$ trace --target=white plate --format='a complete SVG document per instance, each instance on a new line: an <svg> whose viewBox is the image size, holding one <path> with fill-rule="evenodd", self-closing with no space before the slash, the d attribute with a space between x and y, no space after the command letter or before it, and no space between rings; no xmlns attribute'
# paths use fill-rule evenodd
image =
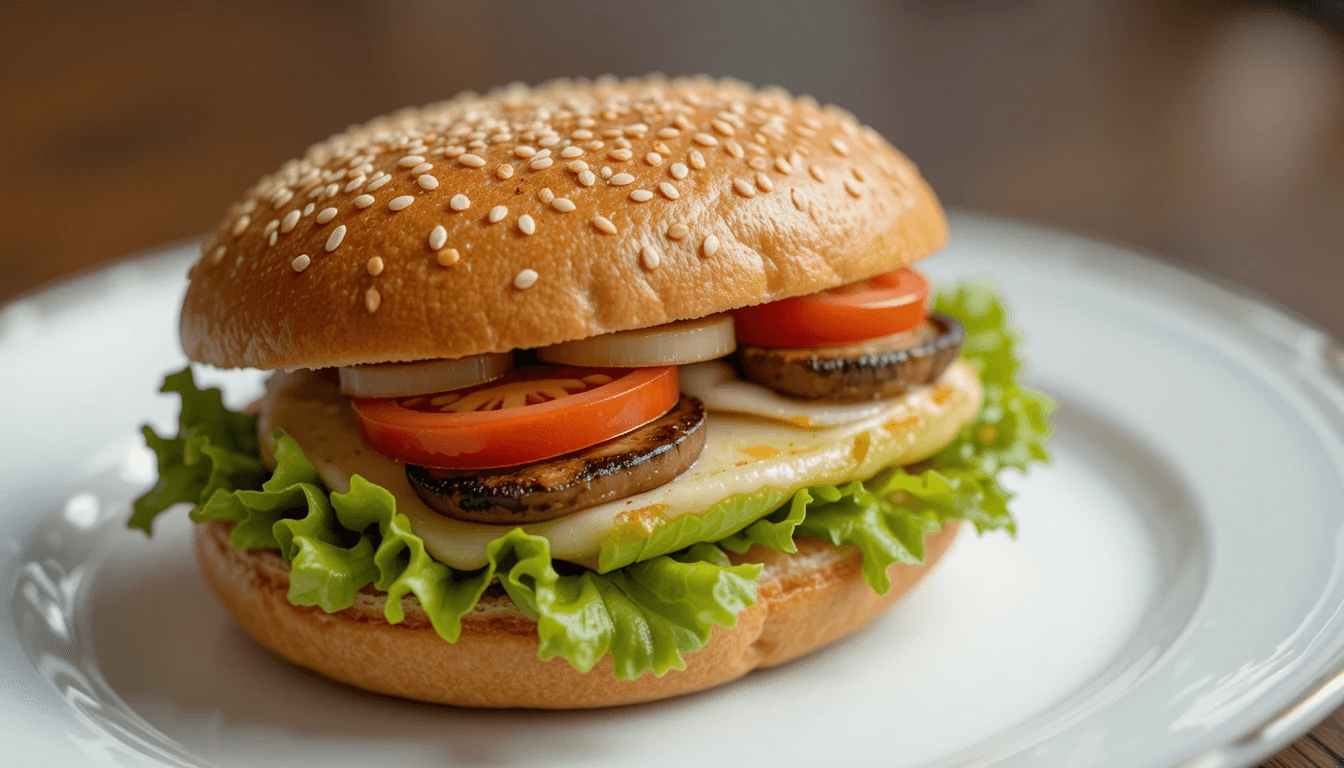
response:
<svg viewBox="0 0 1344 768"><path fill-rule="evenodd" d="M1058 398L1056 464L1017 481L1020 536L963 537L943 566L900 607L840 644L784 668L758 673L721 689L657 704L594 712L476 712L424 706L361 694L289 667L247 640L210 597L190 560L184 514L167 515L153 541L122 528L129 498L150 479L152 463L134 435L141 421L171 426L176 403L154 394L164 372L183 364L174 336L190 244L110 267L27 298L0 310L0 416L6 448L0 467L0 562L10 597L0 627L0 753L22 765L572 765L595 766L828 765L1249 765L1274 752L1344 701L1344 685L1331 677L1344 666L1344 354L1325 335L1276 309L1167 265L1080 237L964 214L953 217L954 244L926 265L935 281L985 276L999 284L1025 334L1030 382ZM257 375L208 373L238 406L257 390Z"/></svg>

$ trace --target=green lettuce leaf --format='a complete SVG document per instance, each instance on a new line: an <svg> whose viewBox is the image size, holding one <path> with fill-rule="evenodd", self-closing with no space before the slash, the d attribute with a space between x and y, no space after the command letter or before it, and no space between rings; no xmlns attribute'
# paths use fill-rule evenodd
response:
<svg viewBox="0 0 1344 768"><path fill-rule="evenodd" d="M403 597L415 596L438 634L451 643L460 637L462 618L475 607L490 584L498 583L522 611L538 623L540 658L560 656L585 673L608 653L620 678L684 668L684 655L705 645L714 625L734 626L738 613L755 602L759 565L731 565L725 550L740 553L757 544L783 552L795 552L794 535L805 535L856 546L864 556L864 576L878 593L889 589L885 570L889 564L922 562L925 536L950 520L970 520L980 531L1014 528L1006 506L1011 496L997 481L999 471L1047 460L1049 399L1016 385L1015 337L1004 324L1003 311L991 289L975 284L939 296L937 308L961 318L968 332L963 354L982 376L986 402L976 420L936 457L920 467L894 468L864 482L802 489L791 496L772 488L721 502L702 515L686 516L654 528L653 535L603 543L602 572L555 567L547 539L515 529L489 543L485 568L461 572L433 560L388 491L355 476L347 493L331 493L297 444L282 432L276 432L276 469L269 472L258 458L255 418L224 409L218 389L198 390L189 369L167 377L163 389L183 399L178 436L164 439L145 427L146 442L158 455L160 481L137 501L129 525L150 532L155 516L179 501L195 505L193 521L231 520L235 548L276 548L291 565L289 601L335 613L354 604L356 593L370 585L388 594L383 615L393 624L404 620Z"/></svg>
<svg viewBox="0 0 1344 768"><path fill-rule="evenodd" d="M160 391L177 393L181 399L178 436L171 438L160 437L148 425L142 428L147 445L156 452L159 478L152 489L135 501L129 526L141 529L150 535L154 517L176 503L203 505L215 492L259 487L268 472L259 457L255 417L230 411L224 407L220 390L214 388L201 390L196 387L191 369L187 368L166 378Z"/></svg>

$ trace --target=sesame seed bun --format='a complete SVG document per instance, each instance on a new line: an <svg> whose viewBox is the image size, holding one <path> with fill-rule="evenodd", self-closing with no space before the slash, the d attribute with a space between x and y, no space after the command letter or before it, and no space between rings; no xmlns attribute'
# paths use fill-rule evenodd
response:
<svg viewBox="0 0 1344 768"><path fill-rule="evenodd" d="M221 367L308 368L460 356L528 348L679 320L821 290L903 266L941 247L947 230L940 204L911 163L876 133L842 111L773 89L759 90L731 81L645 79L553 83L536 89L515 87L394 113L328 138L258 183L206 240L190 281L181 319L182 346L191 359Z"/></svg>
<svg viewBox="0 0 1344 768"><path fill-rule="evenodd" d="M718 686L758 668L782 664L840 639L872 619L916 585L949 548L960 526L955 522L926 537L926 562L920 566L896 564L887 569L893 587L885 595L877 596L861 576L861 555L851 547L838 548L817 539L798 539L798 554L786 555L755 547L735 560L764 563L756 604L740 613L735 628L716 627L707 646L686 656L686 669L657 677L649 672L634 680L615 679L609 655L587 674L578 673L562 658L539 660L536 624L522 614L499 588L488 591L479 606L464 618L462 637L454 644L443 642L413 596L405 598L406 622L394 625L383 620L384 593L362 592L355 606L335 614L288 603L288 566L275 550L234 550L229 540L230 524L217 521L196 526L196 551L205 578L219 599L246 631L284 659L334 679L370 691L429 702L473 707L590 708L656 700Z"/></svg>

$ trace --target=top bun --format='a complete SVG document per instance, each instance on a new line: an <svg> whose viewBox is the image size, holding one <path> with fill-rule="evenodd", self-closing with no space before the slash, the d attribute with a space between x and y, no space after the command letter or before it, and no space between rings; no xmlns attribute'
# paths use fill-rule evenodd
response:
<svg viewBox="0 0 1344 768"><path fill-rule="evenodd" d="M846 112L778 89L756 89L731 80L650 78L559 81L536 88L515 86L384 116L329 138L258 183L204 242L202 259L192 268L181 320L182 345L191 359L221 367L308 368L460 356L541 346L616 331L645 327L814 292L903 266L939 248L946 240L946 220L935 196L906 157Z"/></svg>

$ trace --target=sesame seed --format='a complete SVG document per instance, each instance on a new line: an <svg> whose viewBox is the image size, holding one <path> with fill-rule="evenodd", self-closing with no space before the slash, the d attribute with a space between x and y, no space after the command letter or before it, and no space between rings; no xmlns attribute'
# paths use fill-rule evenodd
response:
<svg viewBox="0 0 1344 768"><path fill-rule="evenodd" d="M604 233L609 234L616 234L618 230L614 224L606 217L599 215L594 215L590 221L595 228Z"/></svg>
<svg viewBox="0 0 1344 768"><path fill-rule="evenodd" d="M714 146L718 144L718 139L710 134L699 132L692 137L694 142L703 146Z"/></svg>
<svg viewBox="0 0 1344 768"><path fill-rule="evenodd" d="M671 151L667 144L660 141L653 144L653 150L662 155L670 155Z"/></svg>
<svg viewBox="0 0 1344 768"><path fill-rule="evenodd" d="M365 294L365 305L368 312L373 313L379 308L381 301L381 296L377 289L370 287Z"/></svg>
<svg viewBox="0 0 1344 768"><path fill-rule="evenodd" d="M792 173L792 167L784 157L777 157L774 162L774 166L777 171L781 173L788 174Z"/></svg>
<svg viewBox="0 0 1344 768"><path fill-rule="evenodd" d="M594 140L589 142L585 146L587 150L593 151L597 151L602 149L605 145L602 141L598 140Z"/></svg>
<svg viewBox="0 0 1344 768"><path fill-rule="evenodd" d="M317 213L315 219L318 224L323 224L328 222L334 218L338 213L338 209L334 207L327 207Z"/></svg>
<svg viewBox="0 0 1344 768"><path fill-rule="evenodd" d="M415 198L409 195L404 195L393 198L388 204L388 208L393 211L399 211L404 209L409 206L414 202Z"/></svg>
<svg viewBox="0 0 1344 768"><path fill-rule="evenodd" d="M649 152L644 157L644 161L651 166L657 166L661 164L663 160L662 156L656 152Z"/></svg>
<svg viewBox="0 0 1344 768"><path fill-rule="evenodd" d="M835 137L831 139L830 145L835 152L843 156L847 156L850 151L848 145L838 137Z"/></svg>
<svg viewBox="0 0 1344 768"><path fill-rule="evenodd" d="M680 129L684 131L686 130L690 130L694 127L690 120L682 113L678 113L673 119L673 123Z"/></svg>
<svg viewBox="0 0 1344 768"><path fill-rule="evenodd" d="M548 187L541 189L538 194L538 199L544 204L548 204L555 199L555 193Z"/></svg>
<svg viewBox="0 0 1344 768"><path fill-rule="evenodd" d="M670 200L675 200L679 199L680 195L679 191L676 186L668 182L660 182L658 186L659 192L665 197Z"/></svg>
<svg viewBox="0 0 1344 768"><path fill-rule="evenodd" d="M589 130L585 129L579 129L574 131L570 134L573 139L578 140L588 140L593 137L593 133Z"/></svg>
<svg viewBox="0 0 1344 768"><path fill-rule="evenodd" d="M734 139L729 139L724 143L724 148L726 152L735 158L742 159L745 153L740 143L739 143Z"/></svg>
<svg viewBox="0 0 1344 768"><path fill-rule="evenodd" d="M640 136L641 135L649 130L649 126L644 123L635 123L625 128L625 132L630 135Z"/></svg>
<svg viewBox="0 0 1344 768"><path fill-rule="evenodd" d="M525 235L531 235L535 233L536 229L536 225L534 220L528 213L520 216L517 222L518 229Z"/></svg>
<svg viewBox="0 0 1344 768"><path fill-rule="evenodd" d="M331 232L325 244L325 249L328 253L334 251L342 242L346 233L346 225L339 225Z"/></svg>
<svg viewBox="0 0 1344 768"><path fill-rule="evenodd" d="M496 170L495 176L501 180L506 180L510 178L514 175L514 167L508 164L501 164Z"/></svg>
<svg viewBox="0 0 1344 768"><path fill-rule="evenodd" d="M794 205L799 211L807 211L807 203L806 199L798 188L794 188L791 192L791 198Z"/></svg>
<svg viewBox="0 0 1344 768"><path fill-rule="evenodd" d="M513 280L513 284L516 289L523 290L529 288L537 282L539 276L537 272L531 269L523 269L517 273Z"/></svg>
<svg viewBox="0 0 1344 768"><path fill-rule="evenodd" d="M350 179L350 181L343 187L343 192L348 193L352 192L356 189L364 184L367 178L364 174L360 174Z"/></svg>
<svg viewBox="0 0 1344 768"><path fill-rule="evenodd" d="M669 126L658 130L656 134L657 137L665 139L674 138L680 135L680 129Z"/></svg>
<svg viewBox="0 0 1344 768"><path fill-rule="evenodd" d="M460 259L460 255L457 249L453 248L448 248L438 252L436 256L436 263L441 267L448 267L457 263Z"/></svg>
<svg viewBox="0 0 1344 768"><path fill-rule="evenodd" d="M437 251L441 250L446 243L447 237L447 230L441 225L436 225L431 231L428 238L428 242L431 249Z"/></svg>
<svg viewBox="0 0 1344 768"><path fill-rule="evenodd" d="M851 172L855 179L860 182L866 182L866 175L862 169L858 166L854 166L851 170Z"/></svg>
<svg viewBox="0 0 1344 768"><path fill-rule="evenodd" d="M551 157L552 153L551 149L547 148L539 151L534 155L532 159L535 160L543 158Z"/></svg>
<svg viewBox="0 0 1344 768"><path fill-rule="evenodd" d="M823 183L826 181L826 174L820 166L814 164L809 167L809 174L817 181Z"/></svg>
<svg viewBox="0 0 1344 768"><path fill-rule="evenodd" d="M595 174L589 170L584 170L577 175L577 181L582 185L586 187L594 184L596 180Z"/></svg>
<svg viewBox="0 0 1344 768"><path fill-rule="evenodd" d="M692 149L688 156L688 160L691 167L697 170L703 170L706 166L706 162L704 156L697 150Z"/></svg>
<svg viewBox="0 0 1344 768"><path fill-rule="evenodd" d="M425 157L418 155L410 155L402 157L399 161L399 165L405 168L409 168L425 162Z"/></svg>
<svg viewBox="0 0 1344 768"><path fill-rule="evenodd" d="M454 195L449 202L449 207L455 211L462 211L468 209L471 203L469 199L464 195L459 193Z"/></svg>
<svg viewBox="0 0 1344 768"><path fill-rule="evenodd" d="M579 173L587 170L589 167L588 163L582 160L574 160L567 165L568 170L575 173Z"/></svg>
<svg viewBox="0 0 1344 768"><path fill-rule="evenodd" d="M845 189L851 196L858 198L862 196L863 192L862 187L852 179L845 179L843 184Z"/></svg>
<svg viewBox="0 0 1344 768"><path fill-rule="evenodd" d="M306 254L302 254L291 261L291 266L296 273L300 273L306 269L311 263L311 258Z"/></svg>
<svg viewBox="0 0 1344 768"><path fill-rule="evenodd" d="M361 209L366 208L375 202L375 198L371 195L366 194L362 194L353 199L353 204L356 208Z"/></svg>
<svg viewBox="0 0 1344 768"><path fill-rule="evenodd" d="M644 267L650 270L657 269L661 262L661 254L657 249L650 245L646 245L641 248L640 259Z"/></svg>
<svg viewBox="0 0 1344 768"><path fill-rule="evenodd" d="M666 235L669 239L680 241L689 235L689 229L686 224L679 223L675 223L668 228Z"/></svg>
<svg viewBox="0 0 1344 768"><path fill-rule="evenodd" d="M339 193L340 189L339 185L335 183L329 183L323 190L323 199L331 197Z"/></svg>
<svg viewBox="0 0 1344 768"><path fill-rule="evenodd" d="M382 257L375 256L370 258L366 264L366 270L370 276L376 276L382 273L384 269L384 263Z"/></svg>
<svg viewBox="0 0 1344 768"><path fill-rule="evenodd" d="M724 136L729 137L735 135L735 131L734 127L725 121L720 119L715 119L711 124L714 130Z"/></svg>
<svg viewBox="0 0 1344 768"><path fill-rule="evenodd" d="M550 157L540 157L533 160L529 163L529 168L532 170L543 170L550 167L554 162Z"/></svg>
<svg viewBox="0 0 1344 768"><path fill-rule="evenodd" d="M250 224L251 220L249 215L244 215L235 221L231 231L232 231L233 236L238 237L245 231Z"/></svg>
<svg viewBox="0 0 1344 768"><path fill-rule="evenodd" d="M283 188L273 197L273 208L277 210L285 205L292 199L294 195L293 191L288 188Z"/></svg>
<svg viewBox="0 0 1344 768"><path fill-rule="evenodd" d="M564 148L560 153L561 158L571 158L579 156L583 154L583 148L576 146L571 146Z"/></svg>
<svg viewBox="0 0 1344 768"><path fill-rule="evenodd" d="M446 158L453 159L459 157L466 152L465 148L460 146L451 146L444 149L443 154Z"/></svg>
<svg viewBox="0 0 1344 768"><path fill-rule="evenodd" d="M226 247L222 245L216 247L211 256L211 260L212 264L217 264L221 262L226 253Z"/></svg>
<svg viewBox="0 0 1344 768"><path fill-rule="evenodd" d="M431 175L425 174L418 177L417 180L418 185L422 188L428 190L436 189L439 185L438 179Z"/></svg>
<svg viewBox="0 0 1344 768"><path fill-rule="evenodd" d="M434 168L432 163L424 162L411 169L410 173L414 175L422 174Z"/></svg>
<svg viewBox="0 0 1344 768"><path fill-rule="evenodd" d="M765 158L759 155L751 158L748 162L748 166L757 171L765 171L769 166L769 161Z"/></svg>
<svg viewBox="0 0 1344 768"><path fill-rule="evenodd" d="M754 178L756 185L761 191L766 192L773 191L774 186L770 178L763 173L757 173Z"/></svg>
<svg viewBox="0 0 1344 768"><path fill-rule="evenodd" d="M315 204L309 202L304 208L302 214L304 216L310 215L315 209Z"/></svg>
<svg viewBox="0 0 1344 768"><path fill-rule="evenodd" d="M614 175L609 180L610 185L621 186L627 185L633 182L634 178L631 174L622 172Z"/></svg>
<svg viewBox="0 0 1344 768"><path fill-rule="evenodd" d="M705 257L712 257L717 253L720 247L720 242L716 235L708 235L704 240L702 244L702 250Z"/></svg>
<svg viewBox="0 0 1344 768"><path fill-rule="evenodd" d="M609 153L608 157L613 160L620 162L631 160L633 156L632 150L625 148L619 148L621 149L616 149Z"/></svg>
<svg viewBox="0 0 1344 768"><path fill-rule="evenodd" d="M644 202L649 200L653 197L653 193L647 190L637 189L631 192L629 196L632 201L639 202Z"/></svg>
<svg viewBox="0 0 1344 768"><path fill-rule="evenodd" d="M689 174L689 170L685 164L678 162L672 164L669 170L670 175L675 179L680 180L685 178Z"/></svg>
<svg viewBox="0 0 1344 768"><path fill-rule="evenodd" d="M531 157L536 153L536 149L530 146L522 145L514 149L514 155L522 159L526 159Z"/></svg>
<svg viewBox="0 0 1344 768"><path fill-rule="evenodd" d="M366 187L364 191L369 192L376 191L392 180L390 176L375 177Z"/></svg>
<svg viewBox="0 0 1344 768"><path fill-rule="evenodd" d="M269 234L268 241L268 246L273 246L276 244L278 237L278 233L273 231Z"/></svg>
<svg viewBox="0 0 1344 768"><path fill-rule="evenodd" d="M551 202L551 207L560 212L572 212L576 207L572 201L564 197L559 197Z"/></svg>
<svg viewBox="0 0 1344 768"><path fill-rule="evenodd" d="M732 186L735 191L744 197L749 198L753 198L756 194L755 188L749 183L742 179L734 179Z"/></svg>
<svg viewBox="0 0 1344 768"><path fill-rule="evenodd" d="M560 142L560 138L555 135L549 135L540 139L537 143L543 147L550 147Z"/></svg>
<svg viewBox="0 0 1344 768"><path fill-rule="evenodd" d="M280 223L279 220L273 219L267 223L263 230L263 235L269 235L274 234Z"/></svg>
<svg viewBox="0 0 1344 768"><path fill-rule="evenodd" d="M300 218L300 211L296 209L290 211L281 222L280 227L281 232L287 233L293 230L297 224Z"/></svg>
<svg viewBox="0 0 1344 768"><path fill-rule="evenodd" d="M487 216L488 223L497 223L508 215L508 207L501 205L495 205L489 212Z"/></svg>
<svg viewBox="0 0 1344 768"><path fill-rule="evenodd" d="M483 167L487 162L477 154L467 153L460 156L458 160L461 164L470 167Z"/></svg>

